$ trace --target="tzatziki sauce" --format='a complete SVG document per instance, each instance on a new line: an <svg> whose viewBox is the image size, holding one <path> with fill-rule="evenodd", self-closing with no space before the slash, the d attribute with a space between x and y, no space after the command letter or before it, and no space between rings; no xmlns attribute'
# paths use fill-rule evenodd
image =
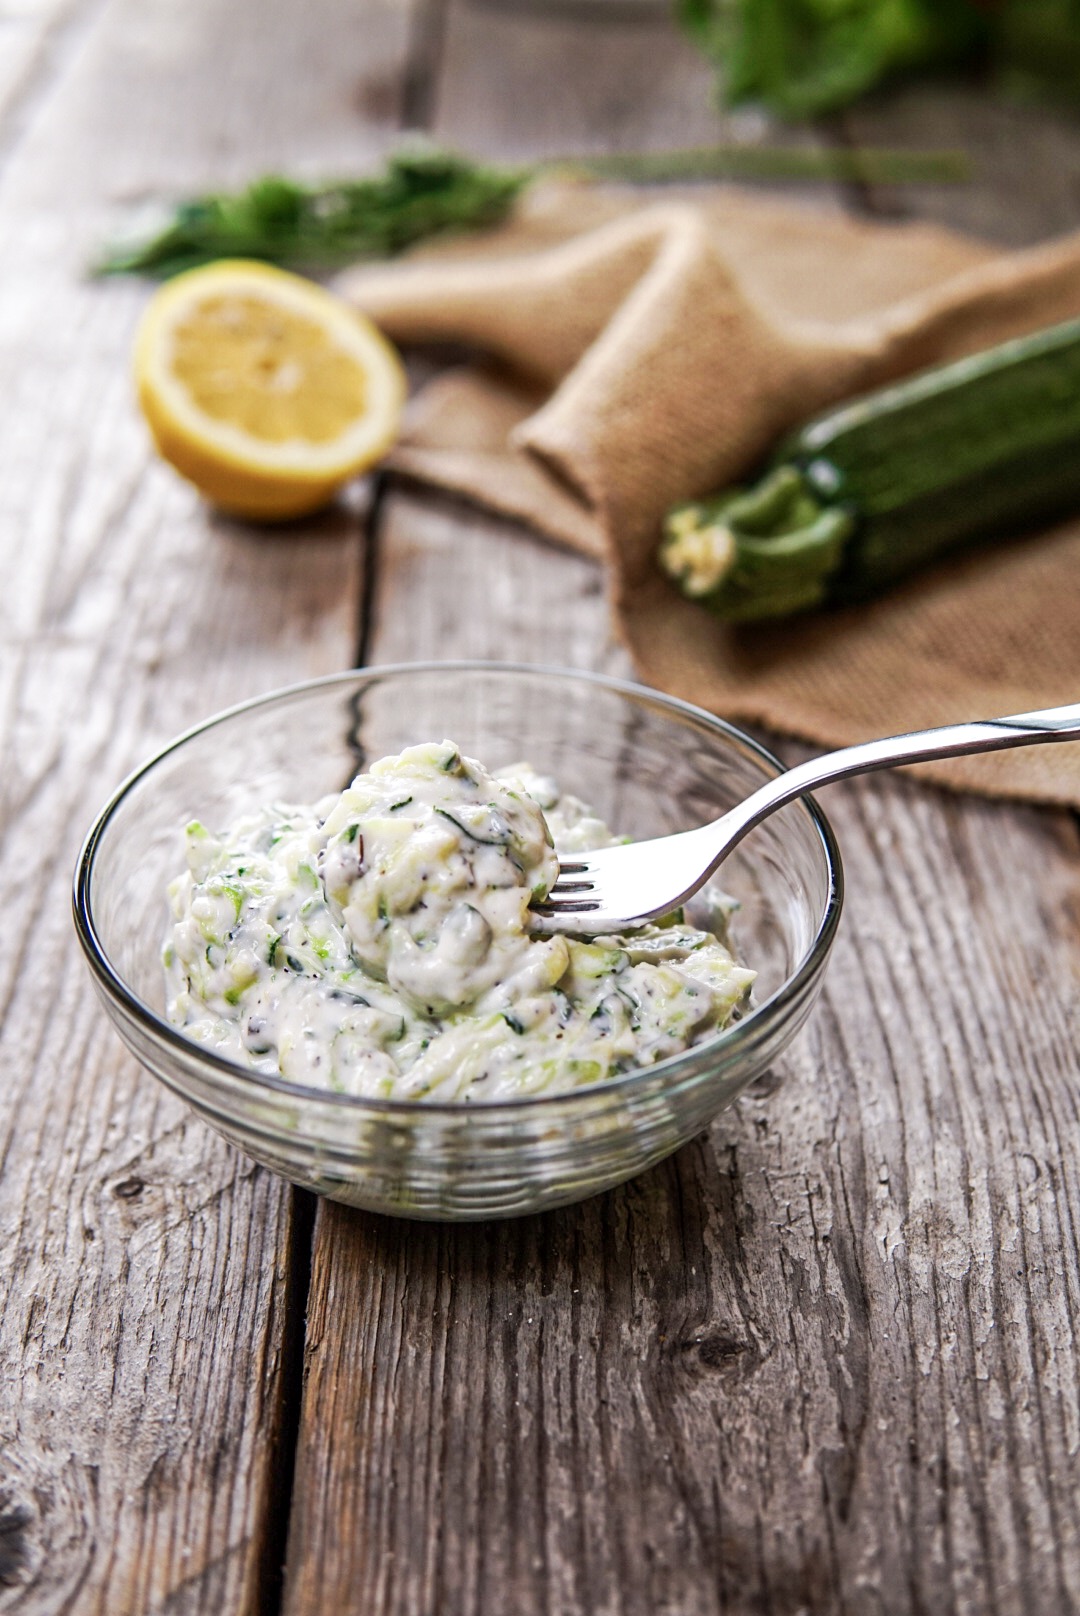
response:
<svg viewBox="0 0 1080 1616"><path fill-rule="evenodd" d="M172 921L164 951L168 1017L189 1039L258 1071L305 1085L376 1099L487 1102L571 1090L653 1064L714 1036L745 1002L754 973L735 962L726 944L720 907L715 932L696 929L677 914L623 936L586 941L534 933L530 904L549 890L558 873L557 852L585 851L619 841L582 801L523 763L491 773L448 741L418 745L373 764L342 792L307 807L274 803L218 833L193 820L185 829L186 869L168 887Z"/></svg>

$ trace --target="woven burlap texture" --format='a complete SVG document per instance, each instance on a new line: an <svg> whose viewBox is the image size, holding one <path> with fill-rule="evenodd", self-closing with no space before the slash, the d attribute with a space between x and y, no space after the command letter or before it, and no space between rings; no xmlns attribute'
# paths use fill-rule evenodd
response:
<svg viewBox="0 0 1080 1616"><path fill-rule="evenodd" d="M689 199L645 201L589 187L556 184L535 188L509 226L403 264L357 269L342 277L340 289L402 344L453 341L486 357L443 372L418 393L392 464L406 474L467 496L609 563L615 620L642 680L716 712L831 745L968 717L1015 712L1080 699L1080 525L1073 524L938 565L872 604L735 630L678 596L654 561L661 518L670 504L708 492L746 475L784 432L830 403L914 370L1080 314L1080 236L1008 255L931 225L869 223L829 211L724 190ZM920 772L949 786L1032 800L1080 805L1080 745L1057 745L923 766Z"/></svg>

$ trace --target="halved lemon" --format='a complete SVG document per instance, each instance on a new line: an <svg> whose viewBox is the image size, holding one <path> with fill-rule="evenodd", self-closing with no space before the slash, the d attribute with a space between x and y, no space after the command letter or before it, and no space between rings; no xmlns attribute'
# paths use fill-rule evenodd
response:
<svg viewBox="0 0 1080 1616"><path fill-rule="evenodd" d="M371 323L339 299L304 278L251 260L225 260L183 273L159 288L145 311L135 342L135 376L139 400L160 453L210 500L226 511L253 519L287 519L322 507L345 481L373 465L396 440L406 389L404 370L396 352Z"/></svg>

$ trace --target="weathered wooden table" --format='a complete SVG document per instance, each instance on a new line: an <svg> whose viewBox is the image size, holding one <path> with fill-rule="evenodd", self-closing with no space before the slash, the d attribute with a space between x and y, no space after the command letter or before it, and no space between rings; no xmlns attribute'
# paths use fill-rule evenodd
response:
<svg viewBox="0 0 1080 1616"><path fill-rule="evenodd" d="M213 517L152 455L131 399L127 354L144 287L85 282L80 266L123 202L286 165L336 173L368 164L408 125L492 154L705 142L732 133L710 106L709 75L660 14L490 7L464 0L13 0L0 6L0 460L3 946L0 950L0 1612L308 1616L797 1613L1062 1613L1080 1608L1080 1151L1080 863L1070 817L949 797L896 778L853 783L829 799L849 868L849 906L822 1008L780 1069L678 1156L616 1193L547 1218L472 1228L399 1224L317 1203L257 1169L194 1121L125 1055L98 1009L68 921L69 872L92 811L129 767L181 727L244 695L363 660L515 655L620 671L595 567L439 498L393 489L373 521L366 493L298 533L261 534ZM846 122L843 137L971 146L982 179L961 192L821 194L821 206L919 210L1015 242L1075 225L1080 204L1080 136L1052 116L991 106L973 94L907 94Z"/></svg>

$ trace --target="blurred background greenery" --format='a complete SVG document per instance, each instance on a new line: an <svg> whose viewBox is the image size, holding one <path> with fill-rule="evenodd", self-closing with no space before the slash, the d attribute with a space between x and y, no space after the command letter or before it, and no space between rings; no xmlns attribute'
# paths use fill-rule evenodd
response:
<svg viewBox="0 0 1080 1616"><path fill-rule="evenodd" d="M797 120L839 110L887 79L916 72L963 73L1016 95L1080 104L1080 0L676 0L679 17L690 35L718 66L720 94L727 106L758 102L784 118Z"/></svg>

